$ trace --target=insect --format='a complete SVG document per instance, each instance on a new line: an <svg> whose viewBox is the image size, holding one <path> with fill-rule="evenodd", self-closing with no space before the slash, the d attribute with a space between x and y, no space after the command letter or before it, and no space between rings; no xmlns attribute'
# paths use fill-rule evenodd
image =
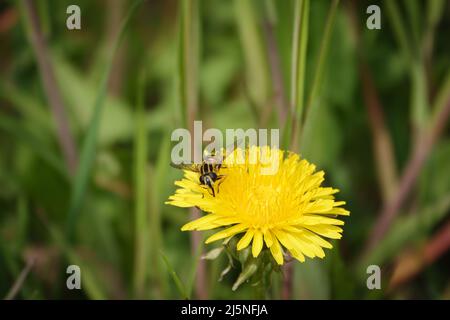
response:
<svg viewBox="0 0 450 320"><path fill-rule="evenodd" d="M202 163L194 164L177 164L171 163L171 166L178 169L189 170L195 172L200 173L199 181L201 185L206 187L211 195L215 197L216 194L215 187L217 184L217 192L219 191L219 187L225 175L219 174L220 169L225 167L222 162L225 158L232 150L227 146L226 153L221 160L220 158L220 154L212 153L204 156L204 159ZM232 145L234 148L234 143ZM238 143L239 146L239 140Z"/></svg>

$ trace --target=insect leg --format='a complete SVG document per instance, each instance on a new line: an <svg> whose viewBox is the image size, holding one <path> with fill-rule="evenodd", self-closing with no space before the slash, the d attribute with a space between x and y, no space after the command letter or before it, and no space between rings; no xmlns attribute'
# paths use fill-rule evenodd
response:
<svg viewBox="0 0 450 320"><path fill-rule="evenodd" d="M217 192L219 192L219 188L221 184L226 176L224 175L218 175L217 180L216 178L217 186Z"/></svg>

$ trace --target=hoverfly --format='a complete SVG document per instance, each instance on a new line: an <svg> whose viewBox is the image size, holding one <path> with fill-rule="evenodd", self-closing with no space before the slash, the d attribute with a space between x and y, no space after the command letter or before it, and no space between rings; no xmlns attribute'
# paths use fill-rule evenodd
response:
<svg viewBox="0 0 450 320"><path fill-rule="evenodd" d="M219 174L219 170L226 167L222 164L225 157L230 154L234 147L234 143L226 148L225 153L220 160L220 154L213 153L205 155L202 163L184 164L177 164L171 163L171 166L178 169L187 170L195 172L200 173L199 181L201 185L206 187L211 195L215 197L216 193L215 188L217 182L217 191L225 175ZM236 144L239 145L239 139ZM230 146L232 147L230 150Z"/></svg>

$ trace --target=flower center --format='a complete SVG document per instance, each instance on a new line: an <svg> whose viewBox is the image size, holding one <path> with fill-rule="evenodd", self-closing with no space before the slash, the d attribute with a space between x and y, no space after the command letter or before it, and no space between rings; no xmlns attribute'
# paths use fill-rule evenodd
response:
<svg viewBox="0 0 450 320"><path fill-rule="evenodd" d="M258 228L270 228L273 224L275 222L279 220L279 212L281 208L280 204L281 192L281 186L276 187L272 185L257 185L257 184L250 187L248 191L248 200L247 205L244 209L244 213L247 218L249 223Z"/></svg>

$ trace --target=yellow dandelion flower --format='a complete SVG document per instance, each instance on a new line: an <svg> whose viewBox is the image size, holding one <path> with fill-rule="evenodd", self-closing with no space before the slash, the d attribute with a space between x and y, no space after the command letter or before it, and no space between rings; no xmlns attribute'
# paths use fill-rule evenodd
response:
<svg viewBox="0 0 450 320"><path fill-rule="evenodd" d="M279 265L283 265L283 250L288 250L291 256L302 262L306 261L305 256L311 258L325 256L323 248L332 248L332 244L323 238L340 239L344 222L336 217L350 215L349 211L341 207L345 202L335 200L334 195L340 190L328 187L321 187L324 177L324 171L316 171L316 167L296 154L268 147L255 147L244 150L237 148L223 160L225 168L221 168L219 174L224 176L221 182L216 184L216 193L214 197L199 181L199 173L185 170L183 179L174 183L180 187L165 203L181 207L198 207L207 214L200 218L184 225L181 230L206 230L227 227L207 239L206 243L232 237L238 234L243 234L237 244L237 251L242 250L251 245L252 256L257 257L265 246L269 249L274 259ZM267 174L267 168L276 168L271 174Z"/></svg>

